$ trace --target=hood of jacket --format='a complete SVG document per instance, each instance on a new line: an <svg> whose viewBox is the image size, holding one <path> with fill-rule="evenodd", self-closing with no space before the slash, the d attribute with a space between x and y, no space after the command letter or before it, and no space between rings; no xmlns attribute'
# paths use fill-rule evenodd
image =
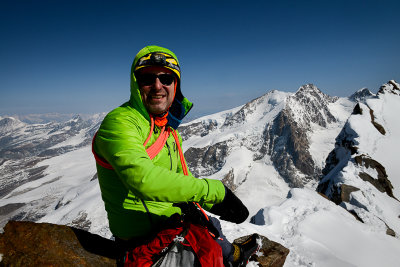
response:
<svg viewBox="0 0 400 267"><path fill-rule="evenodd" d="M142 114L146 119L150 121L150 117L148 112L143 104L138 83L134 72L136 64L140 58L148 54L156 52L161 52L170 55L179 63L178 59L174 53L168 49L162 47L156 46L146 46L138 52L132 64L131 73L130 80L131 78L130 87L131 94L130 99L130 104ZM177 129L183 119L191 109L193 105L190 101L183 96L181 89L181 79L178 78L178 83L177 85L175 97L171 106L168 111L168 115L167 117L168 121L167 125L175 129Z"/></svg>

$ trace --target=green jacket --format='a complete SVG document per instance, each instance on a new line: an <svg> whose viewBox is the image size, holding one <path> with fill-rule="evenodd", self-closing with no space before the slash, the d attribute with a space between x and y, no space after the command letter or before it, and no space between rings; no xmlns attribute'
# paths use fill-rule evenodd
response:
<svg viewBox="0 0 400 267"><path fill-rule="evenodd" d="M110 230L114 236L125 239L146 235L156 228L166 219L174 213L180 213L180 209L172 205L175 203L192 201L198 202L207 209L216 203L220 203L226 194L222 181L196 178L190 174L186 177L183 173L176 144L172 134L168 139L166 144L158 155L151 161L145 149L153 144L160 134L160 129L156 126L149 142L144 148L143 144L150 132L150 118L142 102L137 82L133 70L138 59L144 55L156 51L168 53L177 60L176 56L170 51L161 47L151 46L141 50L135 58L131 72L131 96L129 101L109 113L104 119L100 127L93 146L95 152L112 166L113 170L107 169L97 164L98 178L104 203L108 216ZM179 103L183 108L185 116L192 104L185 98L181 94L179 85L176 95ZM151 215L151 220L146 210L145 204ZM181 144L183 139L178 134Z"/></svg>

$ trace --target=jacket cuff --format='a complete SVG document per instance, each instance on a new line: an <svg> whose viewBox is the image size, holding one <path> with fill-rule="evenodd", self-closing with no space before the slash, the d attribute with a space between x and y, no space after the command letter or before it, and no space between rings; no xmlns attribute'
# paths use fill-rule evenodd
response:
<svg viewBox="0 0 400 267"><path fill-rule="evenodd" d="M225 196L225 187L221 181L220 180L210 179L203 179L208 185L208 192L207 196L205 200L206 203L211 203L215 204L220 203L222 202Z"/></svg>

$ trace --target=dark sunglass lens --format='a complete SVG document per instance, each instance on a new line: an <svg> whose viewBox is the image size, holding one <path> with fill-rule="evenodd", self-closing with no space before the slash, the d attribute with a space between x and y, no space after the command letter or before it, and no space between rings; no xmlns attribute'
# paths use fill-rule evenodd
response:
<svg viewBox="0 0 400 267"><path fill-rule="evenodd" d="M155 82L156 78L159 78L160 82L164 85L171 85L174 80L174 76L169 74L162 74L158 75L151 73L145 73L137 76L138 83L139 83L146 86L151 85Z"/></svg>
<svg viewBox="0 0 400 267"><path fill-rule="evenodd" d="M146 73L144 74L143 74L139 76L138 77L138 82L144 85L149 85L153 84L157 76L154 74L150 73Z"/></svg>
<svg viewBox="0 0 400 267"><path fill-rule="evenodd" d="M165 85L171 85L174 80L174 77L172 75L168 74L162 74L157 77L159 78L161 83Z"/></svg>

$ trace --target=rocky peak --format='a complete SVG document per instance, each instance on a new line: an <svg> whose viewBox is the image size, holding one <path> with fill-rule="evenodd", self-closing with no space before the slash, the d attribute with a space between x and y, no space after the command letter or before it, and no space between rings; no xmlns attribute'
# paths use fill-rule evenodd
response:
<svg viewBox="0 0 400 267"><path fill-rule="evenodd" d="M325 102L334 102L339 98L335 97L332 97L328 95L323 93L316 85L309 83L311 84L306 84L301 86L295 94L295 97L298 99L304 98L312 100L311 99L313 98L317 100L322 100Z"/></svg>
<svg viewBox="0 0 400 267"><path fill-rule="evenodd" d="M390 80L385 84L381 86L378 92L378 96L380 94L392 93L390 94L400 95L400 84L399 84L394 80Z"/></svg>
<svg viewBox="0 0 400 267"><path fill-rule="evenodd" d="M288 100L285 109L287 109L292 115L295 120L302 125L307 128L312 124L310 123L315 123L325 128L329 123L336 122L335 118L330 111L328 107L329 104L334 102L339 98L335 97L332 97L321 92L315 85L311 84L307 84L300 87L298 91L292 96L288 97Z"/></svg>
<svg viewBox="0 0 400 267"><path fill-rule="evenodd" d="M318 87L311 83L310 83L301 86L296 93L297 94L302 94L315 93L322 94L322 93L318 88Z"/></svg>
<svg viewBox="0 0 400 267"><path fill-rule="evenodd" d="M352 94L349 98L350 100L356 102L362 102L366 99L374 96L374 94L367 88L363 88Z"/></svg>
<svg viewBox="0 0 400 267"><path fill-rule="evenodd" d="M12 131L16 129L24 126L25 124L19 120L15 118L11 117L5 117L0 120L0 134L4 134L8 132Z"/></svg>

